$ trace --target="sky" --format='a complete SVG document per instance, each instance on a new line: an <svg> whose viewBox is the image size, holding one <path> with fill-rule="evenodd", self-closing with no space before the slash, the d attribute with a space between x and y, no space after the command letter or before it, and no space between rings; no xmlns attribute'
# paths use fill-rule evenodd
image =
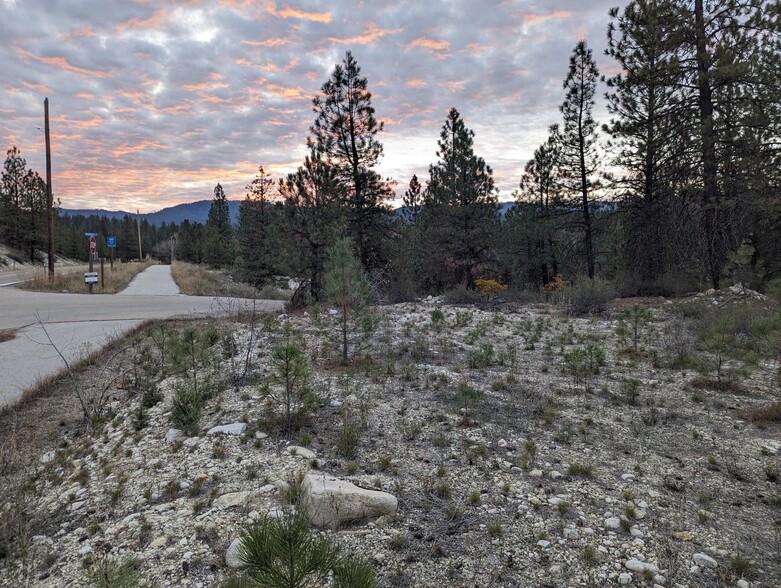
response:
<svg viewBox="0 0 781 588"><path fill-rule="evenodd" d="M509 200L534 149L545 140L548 126L558 121L569 57L578 39L587 39L601 73L611 75L617 67L604 53L609 9L620 0L327 0L0 0L0 146L4 151L16 144L30 167L45 175L43 99L50 98L53 191L63 207L154 211L178 203L212 198L214 187L219 181L230 199L240 199L261 165L277 179L298 168L306 153L306 138L314 118L310 103L349 49L368 81L377 118L385 123L378 137L385 147L378 171L393 180L400 199L413 173L426 184L429 164L436 161L437 141L449 108L456 107L475 134L475 152L492 167L501 200ZM596 117L604 122L601 84Z"/></svg>

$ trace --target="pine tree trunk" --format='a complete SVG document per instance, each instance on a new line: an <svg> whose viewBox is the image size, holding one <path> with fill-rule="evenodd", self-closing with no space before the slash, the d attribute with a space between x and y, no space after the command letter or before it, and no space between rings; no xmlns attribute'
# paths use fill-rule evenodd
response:
<svg viewBox="0 0 781 588"><path fill-rule="evenodd" d="M708 41L705 30L703 0L695 0L695 23L698 96L702 145L704 188L702 195L708 268L713 288L719 289L722 264L719 239L719 217L718 213L719 201L717 178L718 173L715 140L712 94L709 80L707 46Z"/></svg>

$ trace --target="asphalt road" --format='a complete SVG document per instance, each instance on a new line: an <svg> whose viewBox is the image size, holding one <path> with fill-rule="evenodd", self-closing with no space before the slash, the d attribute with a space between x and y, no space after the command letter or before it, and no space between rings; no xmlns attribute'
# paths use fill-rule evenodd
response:
<svg viewBox="0 0 781 588"><path fill-rule="evenodd" d="M62 360L48 340L49 336L69 362L77 360L86 353L100 348L111 338L125 333L146 320L179 317L213 316L244 308L251 308L254 301L241 299L181 296L170 275L170 266L152 266L136 277L126 290L116 295L63 294L22 291L11 287L0 287L0 331L16 330L14 339L0 343L0 406L16 401L25 389L32 386L40 379L55 373L64 367ZM284 303L280 301L258 300L255 308L260 311L280 311Z"/></svg>

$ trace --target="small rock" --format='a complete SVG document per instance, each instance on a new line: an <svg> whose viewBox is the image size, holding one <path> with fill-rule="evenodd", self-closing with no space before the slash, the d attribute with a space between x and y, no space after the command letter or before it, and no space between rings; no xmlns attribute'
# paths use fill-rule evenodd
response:
<svg viewBox="0 0 781 588"><path fill-rule="evenodd" d="M239 435L243 434L247 427L246 423L239 422L223 425L213 427L207 431L207 435L215 435L219 434L232 435Z"/></svg>
<svg viewBox="0 0 781 588"><path fill-rule="evenodd" d="M539 478L543 476L543 471L539 469L534 469L529 472L529 477L534 478Z"/></svg>
<svg viewBox="0 0 781 588"><path fill-rule="evenodd" d="M605 527L609 529L616 530L621 527L621 521L619 517L610 517L605 520Z"/></svg>
<svg viewBox="0 0 781 588"><path fill-rule="evenodd" d="M164 536L159 537L153 541L149 544L149 548L156 549L163 547L167 544L168 540L168 536L162 535Z"/></svg>
<svg viewBox="0 0 781 588"><path fill-rule="evenodd" d="M239 557L239 551L241 543L241 539L235 539L230 545L226 551L225 560L227 566L232 569L239 569L245 566L244 565Z"/></svg>
<svg viewBox="0 0 781 588"><path fill-rule="evenodd" d="M297 446L288 446L287 449L288 453L302 457L305 459L310 460L315 458L315 453L311 450L303 447Z"/></svg>
<svg viewBox="0 0 781 588"><path fill-rule="evenodd" d="M695 564L701 567L716 568L718 567L718 563L714 559L707 555L703 553L695 553L692 558Z"/></svg>
<svg viewBox="0 0 781 588"><path fill-rule="evenodd" d="M674 537L679 540L682 541L687 542L692 540L692 535L690 532L686 531L680 531L674 533Z"/></svg>
<svg viewBox="0 0 781 588"><path fill-rule="evenodd" d="M632 575L628 573L621 573L618 577L618 583L621 585L628 585L632 583L632 579L633 579Z"/></svg>
<svg viewBox="0 0 781 588"><path fill-rule="evenodd" d="M92 553L93 549L92 547L89 543L85 543L78 551L79 555L86 555L90 553Z"/></svg>
<svg viewBox="0 0 781 588"><path fill-rule="evenodd" d="M551 544L551 542L546 540L539 540L537 543L537 545L544 549L549 547Z"/></svg>
<svg viewBox="0 0 781 588"><path fill-rule="evenodd" d="M646 572L654 574L654 575L659 573L659 568L655 565L635 559L629 559L625 564L625 566L628 570L641 573L646 573Z"/></svg>
<svg viewBox="0 0 781 588"><path fill-rule="evenodd" d="M46 464L50 463L55 460L56 455L56 451L52 450L43 454L40 459L41 463Z"/></svg>
<svg viewBox="0 0 781 588"><path fill-rule="evenodd" d="M737 588L750 588L750 586L749 582L744 579L739 579L736 584Z"/></svg>
<svg viewBox="0 0 781 588"><path fill-rule="evenodd" d="M555 480L563 477L562 473L556 470L552 470L549 474L550 478Z"/></svg>
<svg viewBox="0 0 781 588"><path fill-rule="evenodd" d="M170 443L174 442L182 436L183 432L182 430L171 428L166 432L165 440Z"/></svg>
<svg viewBox="0 0 781 588"><path fill-rule="evenodd" d="M218 497L212 502L212 506L219 509L225 509L235 507L243 506L247 504L251 498L253 492L247 491L242 491L240 492L227 493Z"/></svg>

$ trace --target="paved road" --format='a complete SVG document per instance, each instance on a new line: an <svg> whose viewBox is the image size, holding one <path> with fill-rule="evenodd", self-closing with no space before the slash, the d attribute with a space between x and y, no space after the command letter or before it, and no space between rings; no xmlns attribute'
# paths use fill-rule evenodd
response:
<svg viewBox="0 0 781 588"><path fill-rule="evenodd" d="M29 266L24 269L5 270L0 272L0 287L12 285L24 281L32 279L39 275L43 275L46 270L41 267L30 268ZM74 271L86 271L87 265L65 266L57 265L55 271L59 273L68 273Z"/></svg>
<svg viewBox="0 0 781 588"><path fill-rule="evenodd" d="M23 391L41 378L55 373L63 367L62 360L48 342L47 333L69 361L76 360L87 351L100 348L112 337L123 334L146 320L187 316L197 316L221 314L244 307L251 307L252 300L186 296L173 293L169 266L152 266L135 279L128 290L117 295L61 294L22 291L11 287L0 288L0 330L16 330L16 338L0 343L0 406L17 400ZM256 301L256 308L261 311L276 311L282 308L282 301Z"/></svg>

